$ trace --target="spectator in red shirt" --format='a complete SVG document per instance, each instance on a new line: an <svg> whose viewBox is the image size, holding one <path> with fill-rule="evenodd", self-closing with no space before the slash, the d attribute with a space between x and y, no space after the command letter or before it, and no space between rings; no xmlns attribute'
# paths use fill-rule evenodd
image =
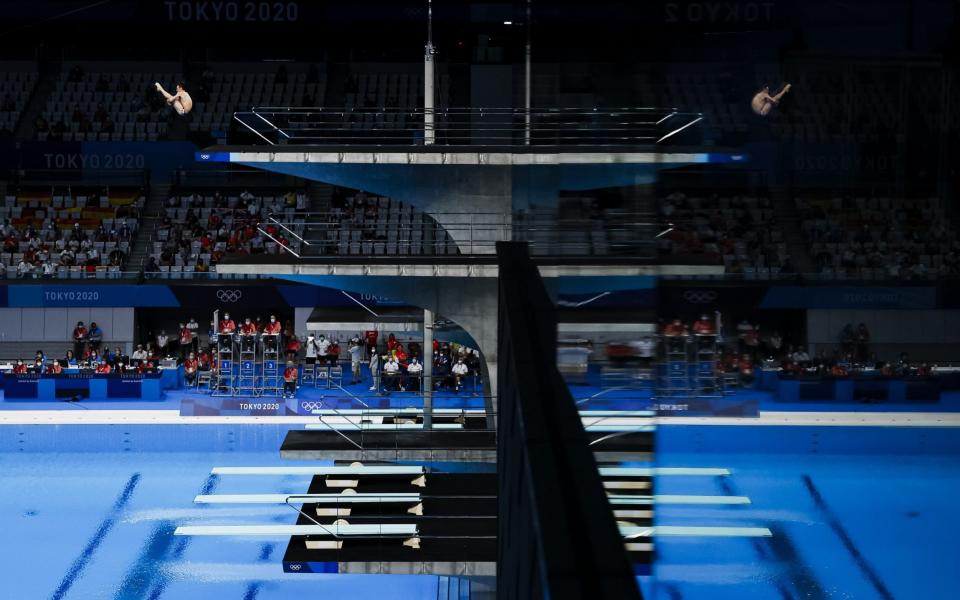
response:
<svg viewBox="0 0 960 600"><path fill-rule="evenodd" d="M233 335L236 331L236 324L230 317L229 313L225 313L218 325L218 343L220 347L225 349L230 347Z"/></svg>
<svg viewBox="0 0 960 600"><path fill-rule="evenodd" d="M286 346L286 354L288 361L294 360L302 347L300 340L296 336L291 336Z"/></svg>
<svg viewBox="0 0 960 600"><path fill-rule="evenodd" d="M679 337L686 335L687 331L685 326L680 319L675 319L670 323L663 327L662 333L664 336Z"/></svg>
<svg viewBox="0 0 960 600"><path fill-rule="evenodd" d="M387 350L392 353L397 347L398 343L396 339L395 334L390 333L388 337L387 344Z"/></svg>
<svg viewBox="0 0 960 600"><path fill-rule="evenodd" d="M82 321L79 321L73 331L74 349L74 356L82 356L87 338L88 333Z"/></svg>
<svg viewBox="0 0 960 600"><path fill-rule="evenodd" d="M111 373L111 369L110 364L106 362L102 362L97 365L95 369L95 373L100 374L107 374Z"/></svg>
<svg viewBox="0 0 960 600"><path fill-rule="evenodd" d="M56 375L62 373L63 369L59 361L53 359L47 367L47 373Z"/></svg>
<svg viewBox="0 0 960 600"><path fill-rule="evenodd" d="M339 345L338 340L334 339L328 347L327 352L327 364L333 367L337 366L341 350Z"/></svg>
<svg viewBox="0 0 960 600"><path fill-rule="evenodd" d="M708 315L704 314L693 324L693 333L697 335L715 335L716 331L715 322L708 317Z"/></svg>
<svg viewBox="0 0 960 600"><path fill-rule="evenodd" d="M195 385L197 378L197 372L199 368L199 362L195 355L195 353L191 351L188 356L183 362L185 383L191 387Z"/></svg>
<svg viewBox="0 0 960 600"><path fill-rule="evenodd" d="M281 325L274 315L271 315L269 322L265 324L263 331L265 334L272 335L276 335L280 334L281 330Z"/></svg>
<svg viewBox="0 0 960 600"><path fill-rule="evenodd" d="M298 377L298 370L293 361L288 361L283 374L284 382L284 396L293 397L296 391L296 385Z"/></svg>
<svg viewBox="0 0 960 600"><path fill-rule="evenodd" d="M27 366L22 359L18 359L17 364L13 368L13 374L20 375L27 373Z"/></svg>
<svg viewBox="0 0 960 600"><path fill-rule="evenodd" d="M365 332L365 336L368 353L367 354L368 359L372 354L376 353L376 349L378 341L378 336L379 334L377 330L368 330Z"/></svg>
<svg viewBox="0 0 960 600"><path fill-rule="evenodd" d="M685 352L685 337L687 334L687 329L680 319L674 319L673 321L665 325L662 330L662 335L667 338L667 346L668 352Z"/></svg>
<svg viewBox="0 0 960 600"><path fill-rule="evenodd" d="M236 330L236 326L235 322L231 319L229 313L225 313L219 324L218 333L223 334L233 334Z"/></svg>
<svg viewBox="0 0 960 600"><path fill-rule="evenodd" d="M278 347L279 337L281 330L281 325L275 315L271 315L269 321L263 325L263 340L265 349L269 351L276 351Z"/></svg>
<svg viewBox="0 0 960 600"><path fill-rule="evenodd" d="M180 349L180 355L183 359L191 351L193 343L193 338L191 329L187 327L184 323L180 323L178 336Z"/></svg>
<svg viewBox="0 0 960 600"><path fill-rule="evenodd" d="M257 331L256 325L252 322L250 317L247 317L241 327L242 345L243 351L252 351L253 349Z"/></svg>

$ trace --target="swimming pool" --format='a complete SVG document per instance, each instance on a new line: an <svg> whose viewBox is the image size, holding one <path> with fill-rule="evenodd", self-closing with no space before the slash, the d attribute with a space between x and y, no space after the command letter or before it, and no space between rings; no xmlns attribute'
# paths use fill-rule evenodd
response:
<svg viewBox="0 0 960 600"><path fill-rule="evenodd" d="M286 506L197 506L192 498L199 493L303 492L309 482L307 477L218 478L209 474L214 466L298 464L280 459L277 450L289 425L60 425L0 426L0 527L5 534L0 543L0 597L23 599L265 599L299 597L437 599L441 581L431 576L283 574L280 563L286 540L173 537L173 529L180 524L293 523L297 514ZM658 457L660 466L728 467L727 477L663 477L657 482L659 494L746 495L753 503L745 506L659 506L655 517L660 525L725 525L770 527L774 535L767 539L658 539L654 578L642 579L647 599L950 598L960 594L960 546L956 542L960 519L954 505L960 494L960 440L956 429L739 426L661 426Z"/></svg>
<svg viewBox="0 0 960 600"><path fill-rule="evenodd" d="M771 538L739 539L658 538L654 578L643 582L647 597L661 599L813 599L828 598L871 599L956 598L960 593L960 544L956 543L960 525L955 499L960 495L960 439L957 429L824 427L767 427L665 426L658 431L658 461L663 466L705 466L730 468L730 476L703 478L659 478L658 494L746 495L752 503L745 506L659 506L655 516L658 524L770 527Z"/></svg>
<svg viewBox="0 0 960 600"><path fill-rule="evenodd" d="M357 599L398 597L437 600L438 578L434 576L283 574L280 563L287 541L244 538L185 538L172 536L176 526L189 523L220 524L244 522L295 523L297 513L285 506L218 507L193 505L193 496L202 493L304 492L310 477L219 478L209 474L213 466L281 464L278 449L288 426L264 425L218 426L191 425L177 426L0 426L0 528L4 533L0 548L0 597L23 599L228 599L249 600L316 596Z"/></svg>

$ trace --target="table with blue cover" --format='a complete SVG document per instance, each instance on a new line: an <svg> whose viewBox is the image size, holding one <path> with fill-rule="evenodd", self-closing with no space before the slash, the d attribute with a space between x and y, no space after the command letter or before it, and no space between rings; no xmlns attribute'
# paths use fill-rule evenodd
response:
<svg viewBox="0 0 960 600"><path fill-rule="evenodd" d="M127 374L95 374L91 372L74 371L55 375L45 374L41 375L35 374L18 375L7 373L3 375L4 395L5 400L29 400L52 401L78 398L82 399L101 400L121 399L160 400L163 373Z"/></svg>
<svg viewBox="0 0 960 600"><path fill-rule="evenodd" d="M876 372L864 372L846 377L806 376L793 377L776 375L776 390L779 402L800 402L804 401L849 403L854 402L899 403L939 403L941 391L941 381L939 377L885 377ZM772 382L768 372L764 372L760 385L765 388Z"/></svg>

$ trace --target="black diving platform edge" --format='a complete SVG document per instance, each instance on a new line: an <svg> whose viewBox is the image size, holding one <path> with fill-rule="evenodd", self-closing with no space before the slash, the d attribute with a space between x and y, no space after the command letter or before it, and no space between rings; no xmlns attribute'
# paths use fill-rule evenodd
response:
<svg viewBox="0 0 960 600"><path fill-rule="evenodd" d="M502 242L496 244L499 270L498 368L499 395L497 436L498 516L497 598L520 599L538 598L591 600L595 598L638 599L642 597L623 540L619 532L574 400L556 367L555 355L543 349L556 348L557 316L538 270L524 243Z"/></svg>

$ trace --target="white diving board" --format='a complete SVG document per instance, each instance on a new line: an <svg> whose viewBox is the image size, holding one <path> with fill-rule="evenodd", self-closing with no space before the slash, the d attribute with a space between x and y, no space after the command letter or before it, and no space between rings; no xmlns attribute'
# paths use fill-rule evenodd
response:
<svg viewBox="0 0 960 600"><path fill-rule="evenodd" d="M423 466L305 466L301 467L291 466L270 467L266 466L253 466L249 467L214 467L210 473L218 475L311 475L316 476L333 475L337 476L348 475L352 476L371 475L394 475L398 476L415 475L421 475L426 472Z"/></svg>
<svg viewBox="0 0 960 600"><path fill-rule="evenodd" d="M678 536L689 537L772 537L772 533L768 528L758 527L727 527L673 526L649 526L645 527L624 525L619 525L621 535L628 539L651 537Z"/></svg>
<svg viewBox="0 0 960 600"><path fill-rule="evenodd" d="M752 503L747 496L726 496L672 495L610 495L608 498L611 505L627 505L671 504L692 505L744 505Z"/></svg>
<svg viewBox="0 0 960 600"><path fill-rule="evenodd" d="M421 501L421 494L395 493L337 494L249 494L197 495L194 502L200 504L278 504L301 503L334 504L364 504L368 503L379 504L401 504L416 503Z"/></svg>
<svg viewBox="0 0 960 600"><path fill-rule="evenodd" d="M261 536L284 537L309 535L338 537L391 535L404 536L413 536L417 534L417 526L413 524L354 524L336 523L328 525L210 525L180 526L176 528L174 535L185 536Z"/></svg>
<svg viewBox="0 0 960 600"><path fill-rule="evenodd" d="M725 476L730 475L730 471L725 468L698 468L676 467L600 467L599 472L602 477L634 477L657 476L680 476L684 475L695 476Z"/></svg>

